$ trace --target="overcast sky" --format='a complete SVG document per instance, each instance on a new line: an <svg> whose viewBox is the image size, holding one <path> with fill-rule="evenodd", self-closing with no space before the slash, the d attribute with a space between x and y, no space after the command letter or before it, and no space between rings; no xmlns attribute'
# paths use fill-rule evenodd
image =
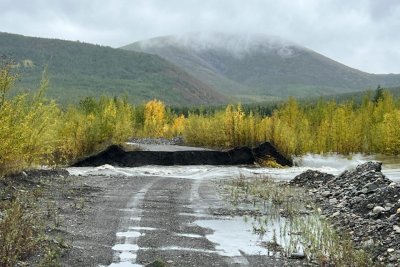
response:
<svg viewBox="0 0 400 267"><path fill-rule="evenodd" d="M118 47L137 41L157 36L194 32L258 33L278 36L307 47L349 66L373 73L400 73L400 0L244 0L114 0L110 1L88 0L0 0L0 31L40 37L67 39Z"/></svg>

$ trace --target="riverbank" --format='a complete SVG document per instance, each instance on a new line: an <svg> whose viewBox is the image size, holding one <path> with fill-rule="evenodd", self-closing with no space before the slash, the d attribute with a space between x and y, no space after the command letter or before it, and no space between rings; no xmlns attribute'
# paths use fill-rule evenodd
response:
<svg viewBox="0 0 400 267"><path fill-rule="evenodd" d="M279 166L293 166L292 160L286 158L280 153L276 149L271 143L265 142L253 148L249 147L239 147L224 151L220 150L211 150L171 145L164 145L163 148L143 150L139 149L156 145L132 143L128 143L124 146L116 145L112 145L97 154L89 156L74 163L72 167L82 167L99 166L107 164L115 166L126 167L134 167L150 165L172 166L176 165L248 165L254 164L257 162ZM132 148L125 148L131 144Z"/></svg>

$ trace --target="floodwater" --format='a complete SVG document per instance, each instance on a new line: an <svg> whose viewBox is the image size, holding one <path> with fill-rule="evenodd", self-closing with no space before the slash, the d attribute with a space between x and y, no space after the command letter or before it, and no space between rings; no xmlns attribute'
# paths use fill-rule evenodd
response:
<svg viewBox="0 0 400 267"><path fill-rule="evenodd" d="M335 175L338 175L345 170L354 168L358 165L370 161L381 161L383 164L383 173L393 181L400 182L400 156L387 156L381 155L367 156L359 154L348 156L333 154L324 156L308 154L294 159L295 167L278 169L249 166L216 166L204 165L182 166L147 166L130 168L124 167L114 167L109 165L105 165L97 167L77 167L67 168L72 175L95 175L118 176L126 176L130 177L141 176L156 176L180 178L191 179L214 179L235 178L241 175L248 177L261 175L268 176L278 180L291 180L297 175L309 169L317 170Z"/></svg>
<svg viewBox="0 0 400 267"><path fill-rule="evenodd" d="M76 167L67 169L73 175L96 175L137 177L141 176L156 177L182 178L194 180L191 200L195 205L199 205L198 187L202 181L208 180L212 181L224 179L236 178L241 176L250 177L268 176L277 180L289 180L309 169L338 175L345 170L354 168L358 165L370 161L381 161L383 165L383 172L387 177L396 182L400 182L400 158L392 156L366 156L358 154L347 156L333 154L324 156L311 154L294 159L295 167L276 169L248 166L148 166L129 168L115 167L108 165L96 167ZM282 235L280 231L286 219L279 216L268 222L266 231L261 235L256 233L255 219L238 216L233 217L213 216L207 213L205 207L201 209L194 209L194 213L186 214L197 218L194 223L201 227L212 229L211 233L204 237L215 244L215 251L203 251L207 253L216 253L225 257L240 258L243 253L247 255L271 255L271 251L264 245L272 240L284 247L290 237L286 234ZM156 229L139 227L142 210L137 208L143 200L144 195L151 185L132 197L130 205L125 211L131 216L131 225L127 225L117 233L118 243L113 246L116 260L111 266L142 266L136 262L137 251L149 249L138 246L138 239L143 235L150 234ZM190 238L204 238L199 235L187 233L175 234ZM191 248L171 247L162 247L158 250L182 250ZM302 247L298 246L292 252L302 252ZM242 258L236 262L241 262Z"/></svg>

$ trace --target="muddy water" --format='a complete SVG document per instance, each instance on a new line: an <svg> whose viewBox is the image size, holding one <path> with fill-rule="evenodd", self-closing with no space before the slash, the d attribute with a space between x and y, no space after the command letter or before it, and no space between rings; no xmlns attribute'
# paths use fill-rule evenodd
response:
<svg viewBox="0 0 400 267"><path fill-rule="evenodd" d="M297 167L291 169L315 169L332 174L337 175L345 170L354 168L358 165L370 161L378 161L382 162L382 172L390 179L399 183L400 179L400 156L373 155L369 155L355 154L348 156L333 154L324 156L308 154L302 157L296 158L295 157L294 161Z"/></svg>
<svg viewBox="0 0 400 267"><path fill-rule="evenodd" d="M217 216L210 214L209 208L232 208L225 205L218 194L213 191L214 182L223 179L237 178L242 175L248 177L269 176L278 180L289 180L308 169L313 169L337 175L347 169L353 168L359 164L372 160L383 161L383 173L395 181L400 181L400 159L396 157L354 155L350 157L335 155L322 156L316 155L308 155L295 159L296 167L280 169L261 168L252 166L150 166L131 168L121 168L108 165L97 167L68 168L69 173L76 175L97 175L137 177L159 177L163 179L178 179L190 180L191 190L187 206L192 212L181 212L176 216L194 218L192 223L180 227L199 227L210 230L204 235L192 232L170 233L177 238L201 241L205 239L215 245L214 249L204 248L194 248L179 245L167 245L158 247L158 253L185 251L189 253L195 253L215 254L228 259L224 261L243 266L254 266L248 256L268 256L275 253L266 247L266 243L274 240L285 248L285 244L289 244L290 237L288 232L281 233L282 225L285 225L286 219L279 216L268 220L262 235L254 231L259 227L255 219L239 216ZM143 210L140 208L148 191L152 189L153 183L150 183L140 191L133 194L130 202L124 211L127 213L128 221L121 225L120 229L116 232L117 242L112 248L115 252L114 263L109 266L142 266L138 260L139 250L144 254L155 249L139 245L139 240L158 234L165 229L142 226ZM298 246L290 251L294 252L302 252L302 247Z"/></svg>
<svg viewBox="0 0 400 267"><path fill-rule="evenodd" d="M310 154L294 159L295 167L279 169L263 168L248 166L153 166L147 166L131 168L122 168L105 165L95 168L91 167L69 168L68 170L71 174L78 175L91 175L136 176L156 176L180 178L191 179L203 179L210 178L217 179L235 177L242 175L247 177L263 175L267 175L278 180L289 180L293 178L297 175L309 169L319 170L320 171L337 175L347 169L355 168L358 165L370 161L381 161L383 164L383 173L389 178L395 181L400 181L400 156L387 156L381 155L365 156L360 154L356 154L351 156L333 155L322 156Z"/></svg>

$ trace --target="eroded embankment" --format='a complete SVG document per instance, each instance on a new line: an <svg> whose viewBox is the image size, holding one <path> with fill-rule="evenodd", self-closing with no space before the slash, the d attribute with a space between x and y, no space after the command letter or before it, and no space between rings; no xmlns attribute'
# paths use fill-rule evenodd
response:
<svg viewBox="0 0 400 267"><path fill-rule="evenodd" d="M381 171L381 163L377 162L369 162L359 165L354 171L347 171L336 177L332 175L310 170L303 173L295 177L291 182L293 185L304 186L308 188L308 194L317 201L322 210L322 212L341 233L349 233L356 246L371 253L375 261L384 263L390 266L398 266L400 263L400 184L393 182L383 175Z"/></svg>
<svg viewBox="0 0 400 267"><path fill-rule="evenodd" d="M86 158L73 164L74 167L93 166L98 166L108 164L115 166L130 167L134 167L148 165L162 165L166 166L177 165L234 165L251 164L255 163L257 159L261 159L268 158L272 159L282 166L292 166L292 162L279 153L268 141L253 149L248 147L236 148L228 151L206 150L167 151L126 151L121 146L113 145L109 147L105 150L95 155Z"/></svg>

